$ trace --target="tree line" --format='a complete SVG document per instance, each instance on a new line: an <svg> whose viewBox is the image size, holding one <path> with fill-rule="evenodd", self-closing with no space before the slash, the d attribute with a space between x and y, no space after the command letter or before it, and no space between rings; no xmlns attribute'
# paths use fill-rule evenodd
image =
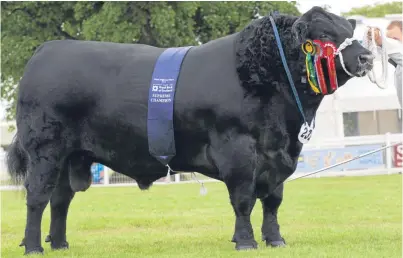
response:
<svg viewBox="0 0 403 258"><path fill-rule="evenodd" d="M9 2L1 1L1 68L1 98L11 104L7 111L7 119L13 119L15 114L16 85L21 77L26 63L39 45L46 41L60 39L108 41L126 43L139 43L148 44L160 47L169 47L200 44L238 31L259 15L265 15L271 11L276 11L289 14L300 15L295 2L270 2L266 1L228 2L124 2L89 2L85 1L69 2L46 1L40 2Z"/></svg>
<svg viewBox="0 0 403 258"><path fill-rule="evenodd" d="M342 13L343 16L360 15L373 18L374 17L383 17L388 14L401 14L402 12L402 1L392 1L394 2L378 3L380 4L371 5L367 5L360 7L353 8L348 12Z"/></svg>

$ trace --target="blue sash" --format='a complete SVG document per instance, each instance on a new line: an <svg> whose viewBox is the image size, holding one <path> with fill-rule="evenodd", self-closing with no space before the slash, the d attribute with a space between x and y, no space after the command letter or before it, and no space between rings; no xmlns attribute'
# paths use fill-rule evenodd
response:
<svg viewBox="0 0 403 258"><path fill-rule="evenodd" d="M148 137L149 153L164 165L168 165L170 161L176 154L173 123L174 101L176 85L182 62L186 54L191 47L167 48L159 57L156 62L149 91L147 129Z"/></svg>

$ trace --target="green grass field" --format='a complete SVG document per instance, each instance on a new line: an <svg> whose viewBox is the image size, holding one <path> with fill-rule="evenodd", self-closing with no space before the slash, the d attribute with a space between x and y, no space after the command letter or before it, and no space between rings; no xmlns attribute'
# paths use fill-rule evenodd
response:
<svg viewBox="0 0 403 258"><path fill-rule="evenodd" d="M285 188L285 199L279 213L282 233L288 244L287 248L269 249L260 241L262 213L260 202L256 204L252 217L256 239L259 243L259 249L245 252L234 251L234 244L230 242L234 226L234 217L225 186L221 183L207 183L208 193L205 197L199 195L199 184L153 186L149 191L142 192L136 187L106 188L92 188L86 192L77 194L71 205L68 221L67 237L70 244L70 250L53 252L44 240L49 228L50 216L47 207L42 224L42 239L46 257L203 257L315 257L377 257L402 257L402 175L385 176L303 179L288 183ZM21 257L24 250L18 246L23 236L26 212L22 193L14 192L1 192L1 257Z"/></svg>

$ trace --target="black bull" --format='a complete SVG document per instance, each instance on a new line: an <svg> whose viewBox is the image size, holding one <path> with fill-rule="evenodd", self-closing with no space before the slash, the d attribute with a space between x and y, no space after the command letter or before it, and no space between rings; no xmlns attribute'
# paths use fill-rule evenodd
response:
<svg viewBox="0 0 403 258"><path fill-rule="evenodd" d="M167 169L149 154L147 134L147 105L150 82L155 62L164 49L145 45L65 40L48 42L40 46L28 63L19 85L16 119L18 132L8 154L9 172L15 178L24 177L27 194L27 221L23 245L28 253L43 252L40 227L43 211L50 200L51 222L49 240L53 249L67 248L66 223L68 208L75 192L84 191L90 186L91 178L90 167L93 162L100 162L119 172L135 179L141 189L146 189L156 180L166 175ZM178 82L174 105L174 124L177 155L170 162L171 169L183 171L197 171L207 176L221 180L226 184L236 217L233 239L237 249L257 248L249 216L257 198L261 199L264 213L262 235L267 244L275 246L284 245L277 220L277 210L282 201L283 183L295 170L302 145L297 138L302 120L283 67L269 18L265 17L250 24L238 33L209 42L191 49L184 60ZM300 17L277 15L275 19L291 72L308 121L314 116L323 96L314 94L300 78L306 75L300 43L309 38L331 41L338 46L346 39L353 36L355 22L326 12L322 8L315 7ZM372 67L368 52L356 41L343 51L346 67L353 73L361 75ZM343 85L350 77L342 69L338 58L336 64L339 85Z"/></svg>

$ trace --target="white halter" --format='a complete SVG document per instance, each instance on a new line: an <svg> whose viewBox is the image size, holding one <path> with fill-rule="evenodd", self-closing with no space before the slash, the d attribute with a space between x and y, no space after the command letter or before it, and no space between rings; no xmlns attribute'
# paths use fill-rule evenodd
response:
<svg viewBox="0 0 403 258"><path fill-rule="evenodd" d="M380 89L386 89L388 85L387 83L388 69L388 58L387 51L385 45L385 41L386 41L384 32L380 28L376 28L379 30L382 41L382 47L377 47L375 40L375 31L374 27L370 27L366 32L365 31L362 45L370 51L376 57L374 62L382 62L382 76L378 77L376 75L374 67L368 74L368 76L371 82L376 84ZM368 35L369 29L371 32L371 40L368 39Z"/></svg>
<svg viewBox="0 0 403 258"><path fill-rule="evenodd" d="M346 38L342 44L340 45L335 53L335 56L339 55L340 61L341 64L343 69L349 76L354 77L354 74L350 73L346 68L344 62L343 56L341 51L348 47L348 46L352 44L355 39L351 38Z"/></svg>

